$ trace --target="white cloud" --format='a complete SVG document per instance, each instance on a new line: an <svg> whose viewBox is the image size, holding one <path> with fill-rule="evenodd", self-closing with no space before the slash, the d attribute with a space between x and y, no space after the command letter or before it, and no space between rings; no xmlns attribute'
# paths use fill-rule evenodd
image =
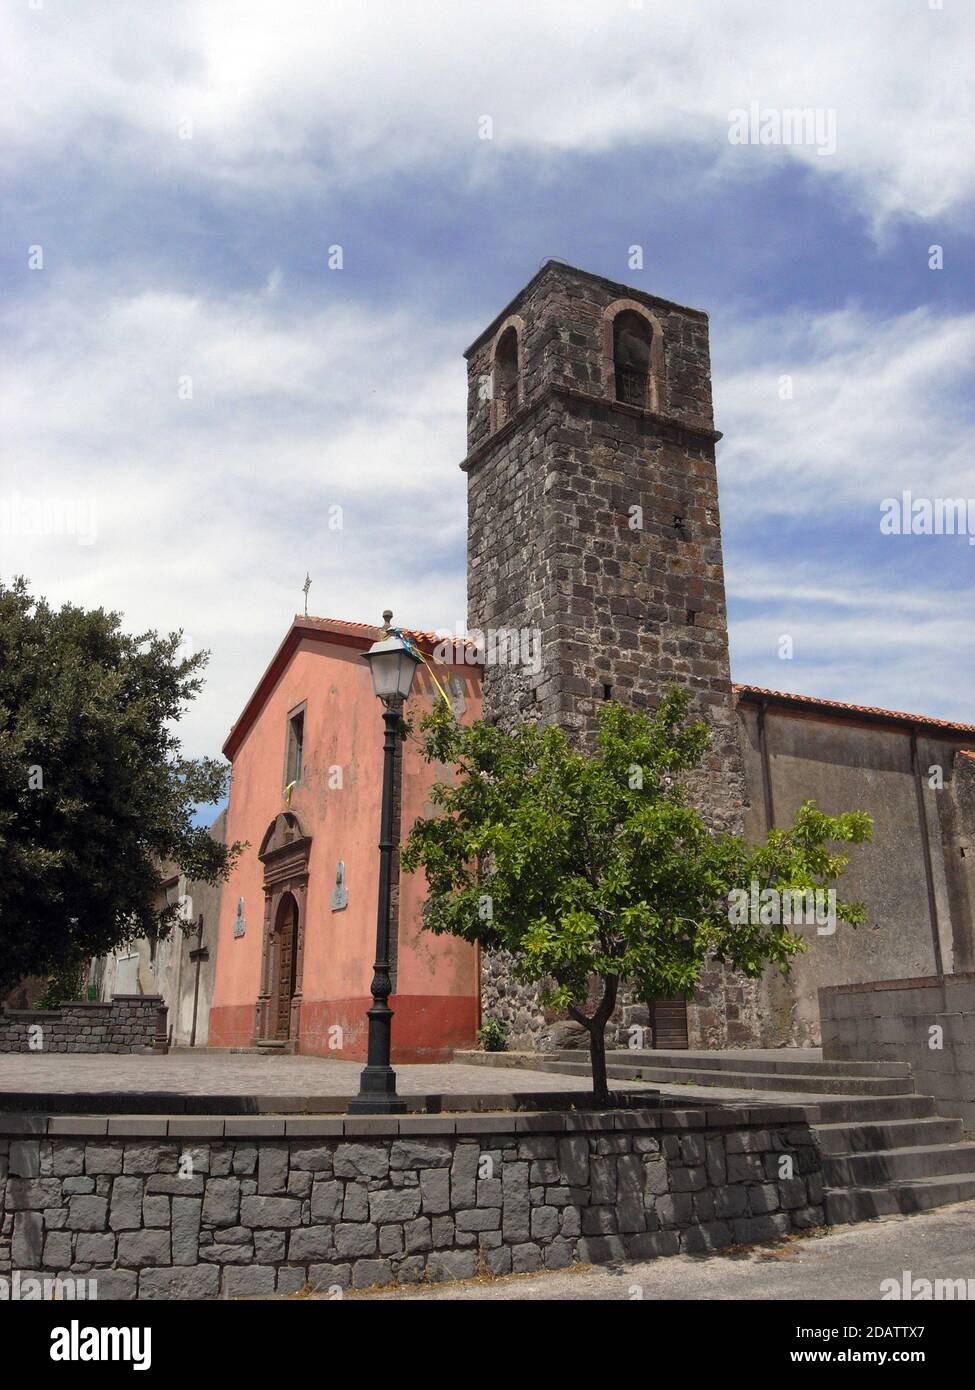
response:
<svg viewBox="0 0 975 1390"><path fill-rule="evenodd" d="M963 5L932 9L921 0L864 0L820 6L771 5L762 0L512 0L404 0L381 8L352 0L214 0L124 7L102 0L73 9L51 0L41 10L9 5L0 24L0 51L6 52L5 158L30 171L40 157L82 157L220 185L240 183L266 191L278 183L320 183L320 170L361 180L420 162L464 164L472 177L494 177L510 151L604 151L634 142L695 148L721 177L747 178L796 159L821 180L842 180L875 230L899 216L956 217L975 189L975 166L968 156L968 72L974 14ZM825 159L812 146L738 147L728 144L728 113L753 101L775 108L811 107L836 110L837 151ZM494 120L494 140L477 139L478 117ZM179 140L180 122L193 121L193 140Z"/></svg>
<svg viewBox="0 0 975 1390"><path fill-rule="evenodd" d="M969 11L879 0L825 6L769 5L763 0L532 0L405 0L382 8L353 0L173 0L165 5L47 0L40 10L10 4L0 14L5 91L2 164L28 181L94 165L93 199L119 198L146 179L170 181L177 193L198 182L211 206L224 192L264 198L307 186L326 199L330 179L366 183L414 165L460 168L474 181L503 177L507 155L634 150L644 170L658 148L689 150L713 188L800 161L811 177L849 193L877 233L898 216L960 218L975 184L965 125ZM65 262L21 297L4 324L14 354L0 389L5 458L1 492L98 503L98 543L80 547L71 536L0 535L0 570L26 572L51 599L120 607L130 628L186 626L194 645L214 649L209 686L184 729L191 752L218 747L298 607L305 570L312 571L311 611L369 620L390 603L406 621L451 628L464 614L464 381L458 354L472 326L350 306L296 308L278 269L252 294L152 288L114 263L152 250L119 237L98 280L76 276ZM880 499L902 489L947 496L975 494L961 393L975 348L975 316L919 311L889 318L855 308L712 327L724 514L736 535L753 515L767 536L778 515L832 525L837 518L879 518ZM872 591L869 576L852 568L844 585L809 567L778 598L773 567L747 573L729 568L738 592L764 593L771 614L736 625L736 676L783 684L768 665L769 634L788 619L818 660L818 694L918 706L965 620L942 592ZM750 103L836 109L838 151L730 145L727 113ZM780 375L794 376L794 400L778 400ZM494 140L477 140L479 116L493 117ZM328 530L328 507L344 507L344 529ZM182 377L192 378L193 400L178 399Z"/></svg>
<svg viewBox="0 0 975 1390"><path fill-rule="evenodd" d="M974 553L963 537L882 537L881 501L907 490L916 498L975 498L970 385L975 348L975 315L939 316L926 309L888 317L852 308L832 314L794 312L725 328L713 323L715 416L726 437L718 448L727 584L733 604L732 665L734 679L802 693L970 721L975 651L968 637ZM787 634L795 644L793 660L779 659L779 639ZM783 375L793 378L794 397L779 399Z"/></svg>
<svg viewBox="0 0 975 1390"><path fill-rule="evenodd" d="M881 500L909 489L919 496L975 496L975 465L970 448L971 404L967 399L975 355L975 314L940 316L925 308L886 318L856 308L833 313L794 313L726 329L713 325L715 416L725 436L718 459L730 506L743 513L790 516L869 515L879 524ZM792 399L780 398L785 376L791 378Z"/></svg>
<svg viewBox="0 0 975 1390"><path fill-rule="evenodd" d="M970 620L970 591L929 582L922 591L909 578L884 580L853 555L841 570L793 555L787 563L744 558L728 566L730 594L744 604L731 629L732 672L734 680L769 688L972 723L970 691L975 680L975 650L967 637ZM792 640L792 658L782 660L779 643L785 635Z"/></svg>
<svg viewBox="0 0 975 1390"><path fill-rule="evenodd" d="M463 332L411 322L408 335L396 317L340 308L293 316L267 291L215 300L169 292L107 298L100 283L76 282L32 307L9 312L3 329L18 345L0 392L5 454L0 500L96 507L96 543L80 545L75 534L31 534L27 522L0 537L0 566L5 578L22 571L49 599L122 609L129 629L185 627L194 647L213 649L208 685L184 729L191 751L218 748L302 601L301 581L311 571L310 612L370 621L391 604L403 622L450 627L464 619L465 481L457 466L464 452L464 383L456 348ZM178 382L191 376L193 399L179 399Z"/></svg>

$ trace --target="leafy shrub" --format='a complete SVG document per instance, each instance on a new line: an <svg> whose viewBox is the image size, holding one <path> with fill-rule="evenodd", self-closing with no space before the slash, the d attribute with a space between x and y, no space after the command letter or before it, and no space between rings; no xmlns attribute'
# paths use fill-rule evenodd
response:
<svg viewBox="0 0 975 1390"><path fill-rule="evenodd" d="M483 1025L477 1030L477 1038L482 1050L489 1052L502 1052L507 1050L507 1026L500 1020L492 1016L486 1016Z"/></svg>

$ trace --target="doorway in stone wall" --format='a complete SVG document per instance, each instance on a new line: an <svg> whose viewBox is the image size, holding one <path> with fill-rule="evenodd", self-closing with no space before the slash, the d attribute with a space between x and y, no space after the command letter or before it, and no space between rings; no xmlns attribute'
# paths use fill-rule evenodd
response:
<svg viewBox="0 0 975 1390"><path fill-rule="evenodd" d="M307 907L308 873L311 841L292 812L282 812L274 819L264 837L258 855L264 869L264 915L260 988L255 1009L254 1041L259 1048L277 1051L296 1051L300 1040L304 941Z"/></svg>
<svg viewBox="0 0 975 1390"><path fill-rule="evenodd" d="M652 1040L651 1045L654 1050L674 1051L688 1049L688 1024L687 1001L682 998L658 999L649 1000L649 1017Z"/></svg>
<svg viewBox="0 0 975 1390"><path fill-rule="evenodd" d="M298 905L292 893L287 892L281 897L277 910L272 940L272 1002L270 1011L271 1039L288 1042L290 1036L292 1013L292 1004L296 989L298 930Z"/></svg>

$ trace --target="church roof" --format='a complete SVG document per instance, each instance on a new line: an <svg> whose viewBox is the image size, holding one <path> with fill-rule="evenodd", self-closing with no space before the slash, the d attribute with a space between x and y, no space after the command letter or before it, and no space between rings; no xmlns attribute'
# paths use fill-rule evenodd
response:
<svg viewBox="0 0 975 1390"><path fill-rule="evenodd" d="M296 615L295 623L310 626L333 635L347 635L365 639L370 645L379 639L382 629L378 626L344 620L302 615ZM410 638L424 649L432 648L445 640L443 633L404 628L398 628L404 635ZM451 636L445 639L467 650L475 651L475 644L469 639Z"/></svg>
<svg viewBox="0 0 975 1390"><path fill-rule="evenodd" d="M786 707L833 713L849 717L941 731L970 737L975 736L975 724L954 722L920 714L908 713L882 708L778 691L750 685L734 683L732 688L740 700L765 701Z"/></svg>
<svg viewBox="0 0 975 1390"><path fill-rule="evenodd" d="M380 626L309 615L296 615L281 644L261 678L238 719L232 727L222 749L224 756L231 760L287 666L298 645L305 639L357 648L364 651L382 635ZM427 656L444 638L434 633L412 629L400 628L404 635L412 639ZM473 653L475 645L466 639L451 637L450 643ZM474 663L465 660L465 665L473 667Z"/></svg>

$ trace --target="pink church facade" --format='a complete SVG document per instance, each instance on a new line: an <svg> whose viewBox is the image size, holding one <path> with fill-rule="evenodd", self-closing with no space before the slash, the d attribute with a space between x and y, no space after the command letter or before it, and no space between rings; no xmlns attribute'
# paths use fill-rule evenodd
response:
<svg viewBox="0 0 975 1390"><path fill-rule="evenodd" d="M209 1046L266 1048L356 1060L364 1057L375 943L382 774L382 718L363 655L379 632L360 624L298 616L228 738L223 750L233 767L226 840L248 842L221 894L216 974L209 1026ZM447 1059L454 1049L473 1046L479 1019L477 950L464 942L423 930L424 877L397 872L394 903L393 1061ZM416 736L403 743L398 766L400 838L405 839L416 817L432 813L428 792L436 776L446 774L422 761ZM480 716L480 667L431 663L464 722ZM428 669L419 667L406 711L416 724L438 695ZM417 633L420 646L429 654L437 639Z"/></svg>

